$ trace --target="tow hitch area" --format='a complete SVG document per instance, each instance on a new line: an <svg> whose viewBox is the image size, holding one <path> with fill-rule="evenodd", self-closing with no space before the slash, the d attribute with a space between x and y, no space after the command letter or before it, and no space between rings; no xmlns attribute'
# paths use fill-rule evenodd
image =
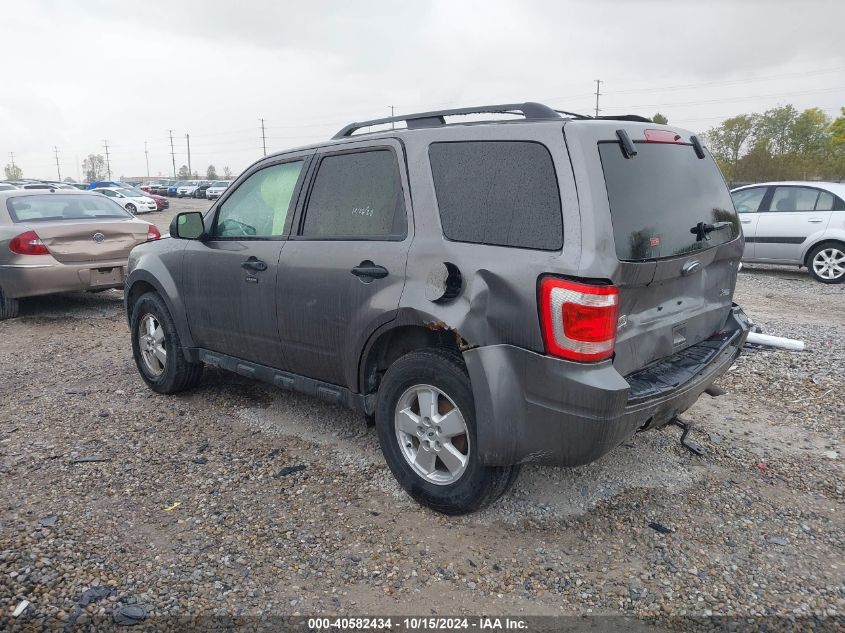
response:
<svg viewBox="0 0 845 633"><path fill-rule="evenodd" d="M692 423L676 416L671 422L682 429L680 440L681 445L683 446L693 453L699 456L703 456L706 452L706 449L700 444L694 440L687 438L688 434L692 427Z"/></svg>

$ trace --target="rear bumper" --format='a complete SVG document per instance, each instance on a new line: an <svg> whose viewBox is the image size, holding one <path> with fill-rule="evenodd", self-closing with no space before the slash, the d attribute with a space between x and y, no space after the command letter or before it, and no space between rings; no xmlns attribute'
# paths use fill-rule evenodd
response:
<svg viewBox="0 0 845 633"><path fill-rule="evenodd" d="M464 353L473 388L478 429L477 442L481 461L488 465L507 465L521 463L574 466L591 462L613 449L640 429L664 425L694 404L698 398L731 364L740 353L750 327L749 321L740 308L734 307L723 330L716 336L627 377L620 376L610 361L593 364L574 363L506 345L475 348Z"/></svg>
<svg viewBox="0 0 845 633"><path fill-rule="evenodd" d="M118 288L123 286L126 272L126 259L117 261L71 264L63 264L55 261L41 265L0 265L0 285L7 296L11 298L20 298L64 292L94 289Z"/></svg>

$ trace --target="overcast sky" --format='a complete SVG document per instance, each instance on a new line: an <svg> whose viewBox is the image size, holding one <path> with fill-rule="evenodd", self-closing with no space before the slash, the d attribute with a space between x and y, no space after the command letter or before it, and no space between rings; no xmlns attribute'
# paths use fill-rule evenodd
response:
<svg viewBox="0 0 845 633"><path fill-rule="evenodd" d="M212 0L195 1L29 0L3 4L0 21L0 164L8 164L11 151L27 177L56 178L54 146L58 147L62 176L79 177L79 162L89 153L103 153L103 140L109 140L113 176L145 176L144 142L148 142L150 175L172 175L168 130L173 130L177 167L187 162L185 133L191 134L191 166L203 175L208 164L238 172L262 155L259 117L265 118L268 152L323 140L350 121L389 115L390 104L399 112L532 100L569 110L593 113L595 79L602 79L602 113L666 114L671 123L702 132L727 117L790 103L801 109L818 106L834 117L845 103L845 3L841 0L780 1L774 0L693 0L552 2L517 0L356 1Z"/></svg>

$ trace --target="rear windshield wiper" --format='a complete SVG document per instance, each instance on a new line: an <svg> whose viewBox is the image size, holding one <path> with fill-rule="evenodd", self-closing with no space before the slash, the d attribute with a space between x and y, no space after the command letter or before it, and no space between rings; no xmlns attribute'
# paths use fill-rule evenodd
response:
<svg viewBox="0 0 845 633"><path fill-rule="evenodd" d="M710 224L702 221L690 229L690 232L696 236L696 241L710 240L710 234L714 231L733 226L732 222L723 221Z"/></svg>

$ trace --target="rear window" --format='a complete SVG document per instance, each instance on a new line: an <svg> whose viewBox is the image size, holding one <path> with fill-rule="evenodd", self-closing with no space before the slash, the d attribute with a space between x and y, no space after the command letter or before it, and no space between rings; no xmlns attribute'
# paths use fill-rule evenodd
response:
<svg viewBox="0 0 845 633"><path fill-rule="evenodd" d="M7 208L13 222L17 223L45 221L82 220L105 218L129 218L134 217L119 205L108 198L100 195L67 195L55 194L45 195L11 197L7 199Z"/></svg>
<svg viewBox="0 0 845 633"><path fill-rule="evenodd" d="M676 256L713 247L736 238L740 232L738 220L730 194L712 157L698 158L692 145L636 142L637 156L625 159L619 142L600 142L599 150L606 183L618 259L622 261L638 261ZM702 221L715 229L706 234L695 229Z"/></svg>
<svg viewBox="0 0 845 633"><path fill-rule="evenodd" d="M545 250L558 250L562 248L563 238L561 203L556 176L550 153L542 144L531 142L499 141L433 143L428 150L444 236L451 240L474 243Z"/></svg>

